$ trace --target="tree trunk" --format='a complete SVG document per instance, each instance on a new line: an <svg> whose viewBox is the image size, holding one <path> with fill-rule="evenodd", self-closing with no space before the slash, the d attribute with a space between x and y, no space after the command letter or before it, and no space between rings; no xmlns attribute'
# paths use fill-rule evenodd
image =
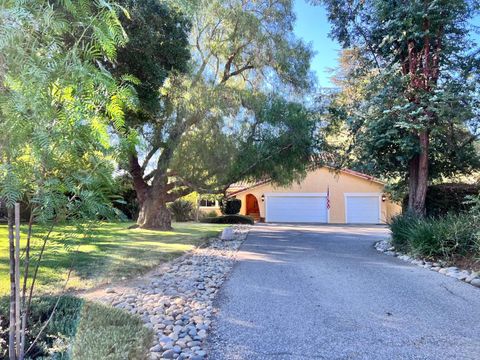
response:
<svg viewBox="0 0 480 360"><path fill-rule="evenodd" d="M429 134L428 130L424 130L419 135L420 149L420 153L410 160L409 179L409 195L408 210L419 216L425 216L426 212L425 204L428 185L429 171L428 173L429 153Z"/></svg>
<svg viewBox="0 0 480 360"><path fill-rule="evenodd" d="M9 328L9 360L16 360L15 338L16 324L15 322L16 318L15 310L16 306L15 300L16 302L15 265L15 254L14 231L14 209L10 206L7 211L8 213L8 237L9 243L10 265L10 305Z"/></svg>
<svg viewBox="0 0 480 360"><path fill-rule="evenodd" d="M426 214L426 208L425 206L429 174L428 172L429 156L428 152L429 148L429 135L428 130L424 130L419 134L420 145L421 151L419 155L418 174L418 181L413 205L413 209L416 214L423 216Z"/></svg>
<svg viewBox="0 0 480 360"><path fill-rule="evenodd" d="M418 184L418 173L419 155L417 154L410 160L409 164L409 168L408 187L409 190L408 195L409 195L408 202L408 210L412 212L414 211L414 201Z"/></svg>
<svg viewBox="0 0 480 360"><path fill-rule="evenodd" d="M141 228L147 229L170 230L172 229L171 224L171 215L169 210L167 207L165 197L157 194L152 194L151 188L147 196L141 204L140 202L140 211L139 216L137 221L137 225Z"/></svg>

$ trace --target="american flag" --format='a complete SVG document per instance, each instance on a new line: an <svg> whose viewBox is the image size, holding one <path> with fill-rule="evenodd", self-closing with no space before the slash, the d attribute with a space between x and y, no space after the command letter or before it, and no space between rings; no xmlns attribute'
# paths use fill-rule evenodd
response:
<svg viewBox="0 0 480 360"><path fill-rule="evenodd" d="M326 202L327 209L330 209L330 198L329 187L327 187L327 197L326 201L327 203Z"/></svg>

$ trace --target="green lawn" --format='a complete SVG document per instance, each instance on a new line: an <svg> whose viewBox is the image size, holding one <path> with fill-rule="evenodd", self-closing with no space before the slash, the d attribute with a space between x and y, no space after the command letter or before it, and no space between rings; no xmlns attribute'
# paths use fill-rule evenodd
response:
<svg viewBox="0 0 480 360"><path fill-rule="evenodd" d="M181 255L200 243L206 238L214 235L221 231L226 225L189 223L181 223L173 224L174 231L157 231L137 229L127 229L133 223L102 223L99 227L94 229L93 236L89 239L84 239L76 234L76 230L72 227L64 225L56 228L47 246L38 277L37 288L40 293L52 293L62 287L72 262L74 270L68 284L68 288L72 290L80 290L90 288L99 284L134 276L143 273L157 265ZM0 296L6 294L9 290L8 250L7 227L3 223L0 227ZM41 244L40 237L43 231L38 229L33 240L33 259L36 259ZM25 227L22 231L22 244L25 239Z"/></svg>

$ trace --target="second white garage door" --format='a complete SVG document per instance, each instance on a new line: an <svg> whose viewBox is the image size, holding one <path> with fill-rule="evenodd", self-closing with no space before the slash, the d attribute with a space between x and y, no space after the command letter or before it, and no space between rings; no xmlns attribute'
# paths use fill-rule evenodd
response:
<svg viewBox="0 0 480 360"><path fill-rule="evenodd" d="M328 223L328 216L326 195L316 194L296 194L292 195L274 194L270 194L265 197L266 205L266 222L294 222L317 223Z"/></svg>
<svg viewBox="0 0 480 360"><path fill-rule="evenodd" d="M363 223L366 224L378 224L381 222L380 217L380 195L345 195L346 217L346 223L359 224Z"/></svg>

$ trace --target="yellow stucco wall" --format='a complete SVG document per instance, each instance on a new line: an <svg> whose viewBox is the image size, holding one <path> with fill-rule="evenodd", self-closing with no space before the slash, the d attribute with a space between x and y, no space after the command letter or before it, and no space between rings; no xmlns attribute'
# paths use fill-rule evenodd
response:
<svg viewBox="0 0 480 360"><path fill-rule="evenodd" d="M311 172L299 183L295 183L286 187L275 187L269 183L252 188L236 194L234 196L242 201L241 214L246 214L246 203L245 198L247 194L251 194L255 195L259 203L260 215L263 219L265 216L265 203L261 200L261 196L266 193L275 192L282 193L326 193L328 187L330 194L330 223L345 223L345 193L377 193L382 194L384 190L384 185L380 183L369 180L344 172L336 172L327 168L320 168ZM393 216L401 212L401 207L387 200L381 202L381 216L382 222L386 222Z"/></svg>

